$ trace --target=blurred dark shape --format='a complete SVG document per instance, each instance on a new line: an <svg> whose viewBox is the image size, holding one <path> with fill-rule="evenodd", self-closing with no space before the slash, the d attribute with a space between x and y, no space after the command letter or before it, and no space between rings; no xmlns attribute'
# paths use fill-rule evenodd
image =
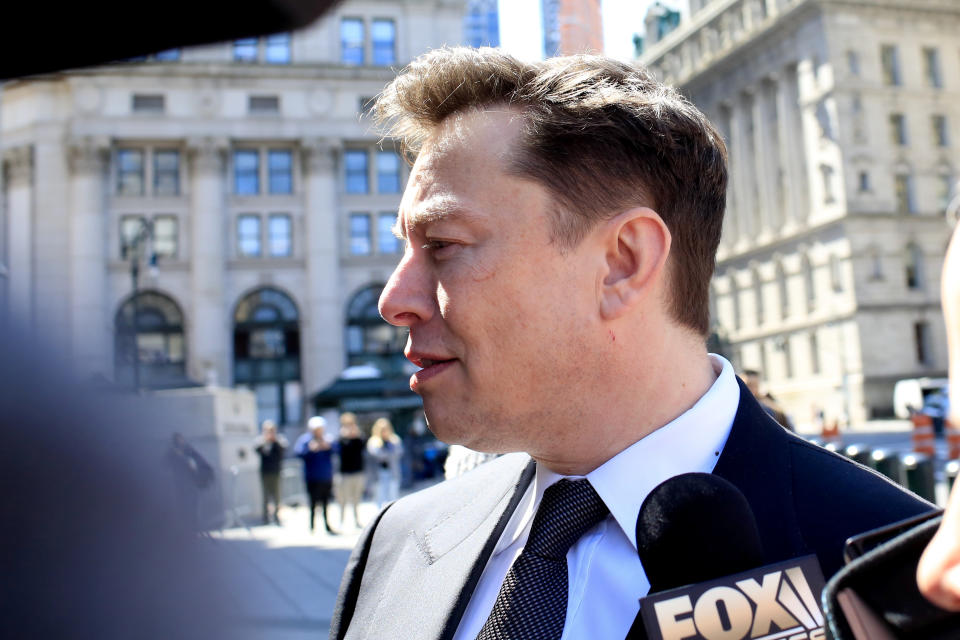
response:
<svg viewBox="0 0 960 640"><path fill-rule="evenodd" d="M191 639L237 638L236 628L230 629L225 575L216 541L195 535L188 517L178 509L170 470L163 460L172 432L157 401L71 381L62 364L9 328L0 347L0 573L0 614L4 638Z"/></svg>
<svg viewBox="0 0 960 640"><path fill-rule="evenodd" d="M91 2L17 2L4 4L4 36L0 41L0 79L96 65L155 53L176 48L289 31L306 26L337 4L338 0L170 0L154 5L142 5L122 0L95 0Z"/></svg>

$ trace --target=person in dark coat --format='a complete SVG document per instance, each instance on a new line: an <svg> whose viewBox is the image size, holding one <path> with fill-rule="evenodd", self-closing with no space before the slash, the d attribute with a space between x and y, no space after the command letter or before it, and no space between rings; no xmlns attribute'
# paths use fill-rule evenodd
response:
<svg viewBox="0 0 960 640"><path fill-rule="evenodd" d="M364 456L365 442L357 424L356 415L351 412L345 412L340 417L340 438L335 449L339 458L339 480L337 488L337 500L341 509L341 517L340 524L342 529L348 506L352 508L354 521L357 528L361 526L359 521L358 506L364 492L365 486Z"/></svg>
<svg viewBox="0 0 960 640"><path fill-rule="evenodd" d="M271 420L265 420L262 425L262 432L255 443L255 450L260 457L260 473L263 501L263 520L264 524L274 523L279 525L278 511L280 503L280 477L284 453L289 444L285 437L277 432L277 424Z"/></svg>
<svg viewBox="0 0 960 640"><path fill-rule="evenodd" d="M308 420L308 431L299 438L295 446L295 454L304 460L304 474L310 508L310 530L314 532L315 510L317 503L322 504L322 513L326 530L330 534L336 534L329 524L328 505L331 496L333 475L332 446L325 434L326 421L321 416L314 416Z"/></svg>

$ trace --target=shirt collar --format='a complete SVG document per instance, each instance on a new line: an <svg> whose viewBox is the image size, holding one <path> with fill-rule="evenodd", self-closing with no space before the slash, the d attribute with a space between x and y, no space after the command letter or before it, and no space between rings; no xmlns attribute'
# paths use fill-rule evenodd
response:
<svg viewBox="0 0 960 640"><path fill-rule="evenodd" d="M647 495L659 484L676 475L691 472L712 472L729 435L739 403L740 390L731 364L721 356L710 354L711 362L718 377L708 391L688 410L672 421L633 444L585 476L606 504L612 516L631 543L636 549L636 523L641 506ZM532 492L528 491L494 553L498 553L515 542L531 522L546 488L563 477L574 479L584 476L562 476L538 464Z"/></svg>

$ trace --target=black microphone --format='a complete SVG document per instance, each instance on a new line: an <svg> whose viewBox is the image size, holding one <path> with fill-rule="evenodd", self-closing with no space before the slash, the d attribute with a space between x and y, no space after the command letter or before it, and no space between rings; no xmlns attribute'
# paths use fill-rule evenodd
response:
<svg viewBox="0 0 960 640"><path fill-rule="evenodd" d="M816 557L810 556L763 566L764 556L756 520L744 495L731 483L718 476L704 473L689 473L670 478L652 491L641 506L636 529L638 554L651 586L648 596L640 600L640 609L627 638L658 640L683 638L689 640L718 638L744 640L776 637L818 640L823 639L823 615L818 602L824 581Z"/></svg>
<svg viewBox="0 0 960 640"><path fill-rule="evenodd" d="M638 554L649 581L651 594L740 572L759 566L763 561L762 545L754 515L745 497L732 483L716 475L704 473L687 473L670 478L653 489L642 504L636 526L636 535Z"/></svg>

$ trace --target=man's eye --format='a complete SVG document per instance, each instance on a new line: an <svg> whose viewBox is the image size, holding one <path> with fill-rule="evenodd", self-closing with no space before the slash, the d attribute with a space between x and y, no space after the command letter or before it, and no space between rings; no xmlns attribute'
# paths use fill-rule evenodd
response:
<svg viewBox="0 0 960 640"><path fill-rule="evenodd" d="M431 240L427 242L421 247L425 250L433 252L437 252L449 247L456 246L452 243L447 241L439 240Z"/></svg>

